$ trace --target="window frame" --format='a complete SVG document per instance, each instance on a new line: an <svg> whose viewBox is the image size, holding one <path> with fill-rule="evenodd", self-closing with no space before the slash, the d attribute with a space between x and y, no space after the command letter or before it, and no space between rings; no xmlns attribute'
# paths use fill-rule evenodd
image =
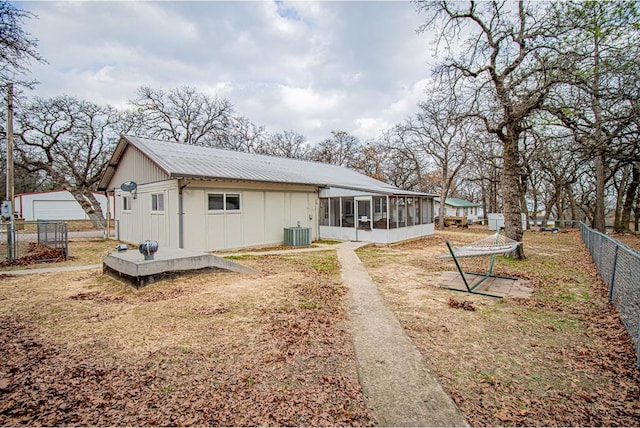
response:
<svg viewBox="0 0 640 428"><path fill-rule="evenodd" d="M131 200L132 200L131 196L123 195L122 196L122 211L125 212L130 212L131 210Z"/></svg>
<svg viewBox="0 0 640 428"><path fill-rule="evenodd" d="M208 214L221 214L228 213L233 214L242 212L243 201L242 192L206 192L206 206ZM218 209L210 209L209 201L211 196L222 196L222 208ZM228 206L227 196L237 197L238 205L238 209L229 209Z"/></svg>
<svg viewBox="0 0 640 428"><path fill-rule="evenodd" d="M164 192L159 192L157 193L151 193L151 213L164 213L165 211L164 196Z"/></svg>

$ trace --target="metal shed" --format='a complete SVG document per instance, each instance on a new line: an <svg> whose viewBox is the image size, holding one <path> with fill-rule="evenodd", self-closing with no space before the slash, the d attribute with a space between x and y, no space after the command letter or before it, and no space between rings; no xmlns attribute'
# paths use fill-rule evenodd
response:
<svg viewBox="0 0 640 428"><path fill-rule="evenodd" d="M88 220L87 216L82 208L75 199L72 194L64 190L53 190L55 191L36 192L16 194L15 198L14 207L20 218L28 221L43 220ZM107 198L104 193L93 192L94 195L101 207L103 214L106 219L107 202ZM110 195L111 200L110 203L111 218L114 218L114 196Z"/></svg>

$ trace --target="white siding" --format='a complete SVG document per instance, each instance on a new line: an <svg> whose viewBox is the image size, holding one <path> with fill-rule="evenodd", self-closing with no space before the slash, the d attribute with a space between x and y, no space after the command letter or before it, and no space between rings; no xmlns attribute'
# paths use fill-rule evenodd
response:
<svg viewBox="0 0 640 428"><path fill-rule="evenodd" d="M262 185L262 190L256 185L249 185L242 187L236 183L214 183L202 188L198 188L190 186L184 189L183 194L185 210L184 237L184 245L186 249L209 251L282 243L284 236L284 227L296 226L299 220L302 227L312 227L312 238L317 236L315 222L315 207L316 195L312 188L305 188L270 185ZM208 195L212 193L239 193L241 197L241 207L239 211L214 212L208 211Z"/></svg>
<svg viewBox="0 0 640 428"><path fill-rule="evenodd" d="M130 196L129 192L124 192L118 189L115 191L119 217L118 232L119 239L129 242L138 243L148 239L156 240L160 246L178 248L177 235L177 180L168 180L163 182L138 186L136 199L130 198L131 206L131 211L123 211L122 196ZM152 194L162 194L164 198L164 212L152 212Z"/></svg>
<svg viewBox="0 0 640 428"><path fill-rule="evenodd" d="M129 145L126 149L116 171L109 184L108 189L118 190L123 183L129 181L135 181L138 185L143 184L163 181L169 179L168 175L133 146Z"/></svg>

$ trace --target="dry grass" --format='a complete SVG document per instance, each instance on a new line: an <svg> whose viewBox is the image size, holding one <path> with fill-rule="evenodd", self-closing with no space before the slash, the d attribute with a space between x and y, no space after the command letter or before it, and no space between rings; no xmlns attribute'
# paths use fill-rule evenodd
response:
<svg viewBox="0 0 640 428"><path fill-rule="evenodd" d="M4 425L341 425L371 424L358 384L337 261L332 251L291 257L252 257L241 260L261 273L249 275L225 272L202 272L155 283L139 290L96 271L34 275L27 277L3 277L0 286L1 351L0 376L0 421ZM104 248L96 243L77 253L87 263Z"/></svg>
<svg viewBox="0 0 640 428"><path fill-rule="evenodd" d="M441 272L455 270L453 262L436 258L446 252L445 239L450 239L455 246L475 241L492 232L471 229L467 231L438 231L434 237L392 247L371 247L359 250L360 256L387 301L442 383L473 426L520 425L639 425L640 421L638 370L634 368L635 353L615 311L606 302L606 291L596 276L593 265L576 232L555 234L528 232L525 236L526 261L518 262L501 257L497 259L494 273L530 279L535 292L530 300L497 299L437 288ZM462 259L465 270L486 271L490 260L486 258ZM449 299L468 302L477 309L470 311L451 308Z"/></svg>
<svg viewBox="0 0 640 428"><path fill-rule="evenodd" d="M13 277L0 274L0 360L0 422L7 425L371 425L357 381L339 269L334 251L293 255L240 257L240 262L261 271L255 275L215 272L195 274L163 281L138 290L95 271ZM435 236L395 246L362 248L358 253L385 298L431 367L473 426L518 425L640 425L640 382L633 349L616 313L606 302L606 292L577 233L525 233L526 261L518 262L498 257L494 273L528 278L536 292L530 300L498 299L460 293L436 287L442 271L454 269L452 261L436 258L446 252L445 238L457 246L480 239L492 232L473 229L438 231ZM115 247L116 241L76 241L70 243L71 264L94 264ZM488 267L488 258L463 259L464 269L483 271ZM475 311L457 309L474 306Z"/></svg>
<svg viewBox="0 0 640 428"><path fill-rule="evenodd" d="M45 268L54 267L75 266L101 264L104 256L110 252L114 251L115 246L120 242L114 240L92 239L70 239L68 243L69 244L68 261L58 262L53 264L49 263L39 263L24 265L11 266L0 268L0 272L15 270ZM27 254L25 249L22 253Z"/></svg>

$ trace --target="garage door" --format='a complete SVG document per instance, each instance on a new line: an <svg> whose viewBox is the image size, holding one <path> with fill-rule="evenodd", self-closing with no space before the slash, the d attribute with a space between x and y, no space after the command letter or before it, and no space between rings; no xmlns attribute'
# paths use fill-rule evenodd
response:
<svg viewBox="0 0 640 428"><path fill-rule="evenodd" d="M87 218L84 212L80 206L76 201L62 200L37 200L33 202L33 215L35 220L82 220Z"/></svg>

